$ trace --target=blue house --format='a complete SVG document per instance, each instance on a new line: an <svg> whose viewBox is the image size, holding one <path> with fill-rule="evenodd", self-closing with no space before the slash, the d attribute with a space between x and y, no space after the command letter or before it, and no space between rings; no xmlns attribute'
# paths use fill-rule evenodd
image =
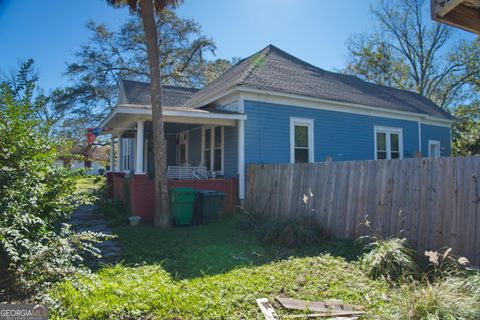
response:
<svg viewBox="0 0 480 320"><path fill-rule="evenodd" d="M426 157L449 156L451 152L451 129L453 117L430 100L416 93L370 83L353 76L326 71L305 62L271 45L251 56L245 58L201 90L164 85L163 92L165 131L167 139L169 178L176 180L196 180L209 179L204 181L235 178L238 188L238 197L243 200L245 193L245 174L247 166L252 163L275 163L320 162L330 158L334 161L350 160L389 159L412 157L419 153ZM126 172L136 176L148 176L153 169L152 132L149 84L124 80L121 85L118 103L101 125L113 128L111 150L117 149L117 157L111 156L112 170L116 172Z"/></svg>

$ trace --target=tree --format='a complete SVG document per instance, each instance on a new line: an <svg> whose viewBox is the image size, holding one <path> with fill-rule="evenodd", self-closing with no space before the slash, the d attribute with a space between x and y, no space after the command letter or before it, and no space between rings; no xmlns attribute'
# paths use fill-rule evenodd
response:
<svg viewBox="0 0 480 320"><path fill-rule="evenodd" d="M356 75L366 80L403 89L413 90L434 101L444 108L455 106L459 101L466 100L475 92L468 89L479 79L480 71L480 40L469 41L463 40L456 41L454 30L445 25L431 21L425 14L428 10L426 0L379 0L378 5L372 8L372 15L376 18L378 25L377 32L355 35L348 41L349 57L344 72Z"/></svg>
<svg viewBox="0 0 480 320"><path fill-rule="evenodd" d="M92 36L88 42L82 45L79 51L75 55L75 61L67 64L65 75L74 85L62 90L55 101L58 106L69 106L65 115L66 123L64 132L83 139L84 133L84 128L99 123L105 115L115 106L118 93L119 83L121 79L135 80L149 82L149 73L145 35L142 22L139 16L135 15L116 30L110 30L104 25L91 21L86 25ZM156 28L159 35L158 45L160 57L160 66L163 84L200 88L228 69L232 64L229 60L219 59L211 61L207 57L214 54L216 48L213 40L202 34L199 24L193 20L178 17L173 10L166 8L156 16Z"/></svg>
<svg viewBox="0 0 480 320"><path fill-rule="evenodd" d="M149 69L149 73L151 88L151 105L152 113L153 143L155 174L155 206L154 225L160 227L170 227L170 214L169 201L166 172L167 172L166 161L167 160L163 119L162 110L162 82L160 66L160 56L159 52L157 27L155 21L155 14L161 12L168 5L177 6L181 0L106 0L115 6L128 5L132 11L139 11L143 24Z"/></svg>
<svg viewBox="0 0 480 320"><path fill-rule="evenodd" d="M81 201L80 196L75 193L75 184L73 172L59 168L54 164L58 156L57 150L63 141L50 137L50 122L39 116L45 105L44 96L35 96L35 87L36 77L31 74L33 60L28 60L20 69L14 81L0 80L0 246L0 301L17 300L16 296L4 297L4 294L19 294L32 295L41 294L43 290L54 282L79 271L78 266L82 261L80 254L85 251L93 253L92 242L97 241L100 234L88 232L74 233L63 223Z"/></svg>
<svg viewBox="0 0 480 320"><path fill-rule="evenodd" d="M468 105L462 105L457 107L454 111L454 116L456 117L456 121L452 129L453 141L452 150L455 155L473 155L480 154L480 102L476 101Z"/></svg>

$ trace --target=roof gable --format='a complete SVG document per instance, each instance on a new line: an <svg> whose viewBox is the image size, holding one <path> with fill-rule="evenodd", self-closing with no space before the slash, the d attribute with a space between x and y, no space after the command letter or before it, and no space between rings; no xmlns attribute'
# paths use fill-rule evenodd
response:
<svg viewBox="0 0 480 320"><path fill-rule="evenodd" d="M185 107L201 107L232 88L239 87L253 88L261 90L279 92L314 98L350 103L390 110L421 114L448 119L452 119L451 115L426 98L416 93L375 84L359 79L358 77L327 71L307 63L271 45L270 45L259 52L241 61L204 88L193 95L186 103Z"/></svg>

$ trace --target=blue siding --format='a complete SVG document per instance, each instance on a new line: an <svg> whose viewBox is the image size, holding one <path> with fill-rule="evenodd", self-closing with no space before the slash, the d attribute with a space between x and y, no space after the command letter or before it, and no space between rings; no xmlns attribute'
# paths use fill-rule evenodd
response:
<svg viewBox="0 0 480 320"><path fill-rule="evenodd" d="M374 158L374 126L383 126L399 128L403 128L403 137L404 157L413 157L419 149L418 140L418 122L377 117L331 111L273 104L255 101L245 101L245 108L248 118L245 124L245 163L290 163L290 116L314 119L314 158L316 162L324 161L327 156L331 156L335 160L366 160Z"/></svg>
<svg viewBox="0 0 480 320"><path fill-rule="evenodd" d="M200 164L201 160L201 129L199 126L199 128L189 131L188 140L189 138L188 145L188 157L189 161L192 166L197 166Z"/></svg>
<svg viewBox="0 0 480 320"><path fill-rule="evenodd" d="M237 132L237 127L224 127L224 177L229 178L237 177L238 169L238 163Z"/></svg>
<svg viewBox="0 0 480 320"><path fill-rule="evenodd" d="M438 126L422 124L421 126L422 146L422 154L427 157L429 156L428 144L428 140L435 140L440 141L440 148L441 156L450 156L451 154L450 128Z"/></svg>

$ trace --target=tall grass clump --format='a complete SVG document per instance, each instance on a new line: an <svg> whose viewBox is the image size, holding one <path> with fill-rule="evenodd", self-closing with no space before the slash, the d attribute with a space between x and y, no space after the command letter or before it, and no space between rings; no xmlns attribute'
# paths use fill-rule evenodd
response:
<svg viewBox="0 0 480 320"><path fill-rule="evenodd" d="M415 251L408 246L406 239L394 238L383 240L379 238L371 238L372 241L366 245L367 252L362 257L360 260L361 267L371 278L376 279L383 278L392 282L396 282L402 279L415 275L418 270L418 267L415 261Z"/></svg>
<svg viewBox="0 0 480 320"><path fill-rule="evenodd" d="M432 320L451 319L480 319L480 304L479 297L472 294L466 286L466 278L449 277L435 283L429 283L422 285L418 283L404 284L401 289L396 291L390 302L385 310L385 318L394 319L428 319Z"/></svg>

